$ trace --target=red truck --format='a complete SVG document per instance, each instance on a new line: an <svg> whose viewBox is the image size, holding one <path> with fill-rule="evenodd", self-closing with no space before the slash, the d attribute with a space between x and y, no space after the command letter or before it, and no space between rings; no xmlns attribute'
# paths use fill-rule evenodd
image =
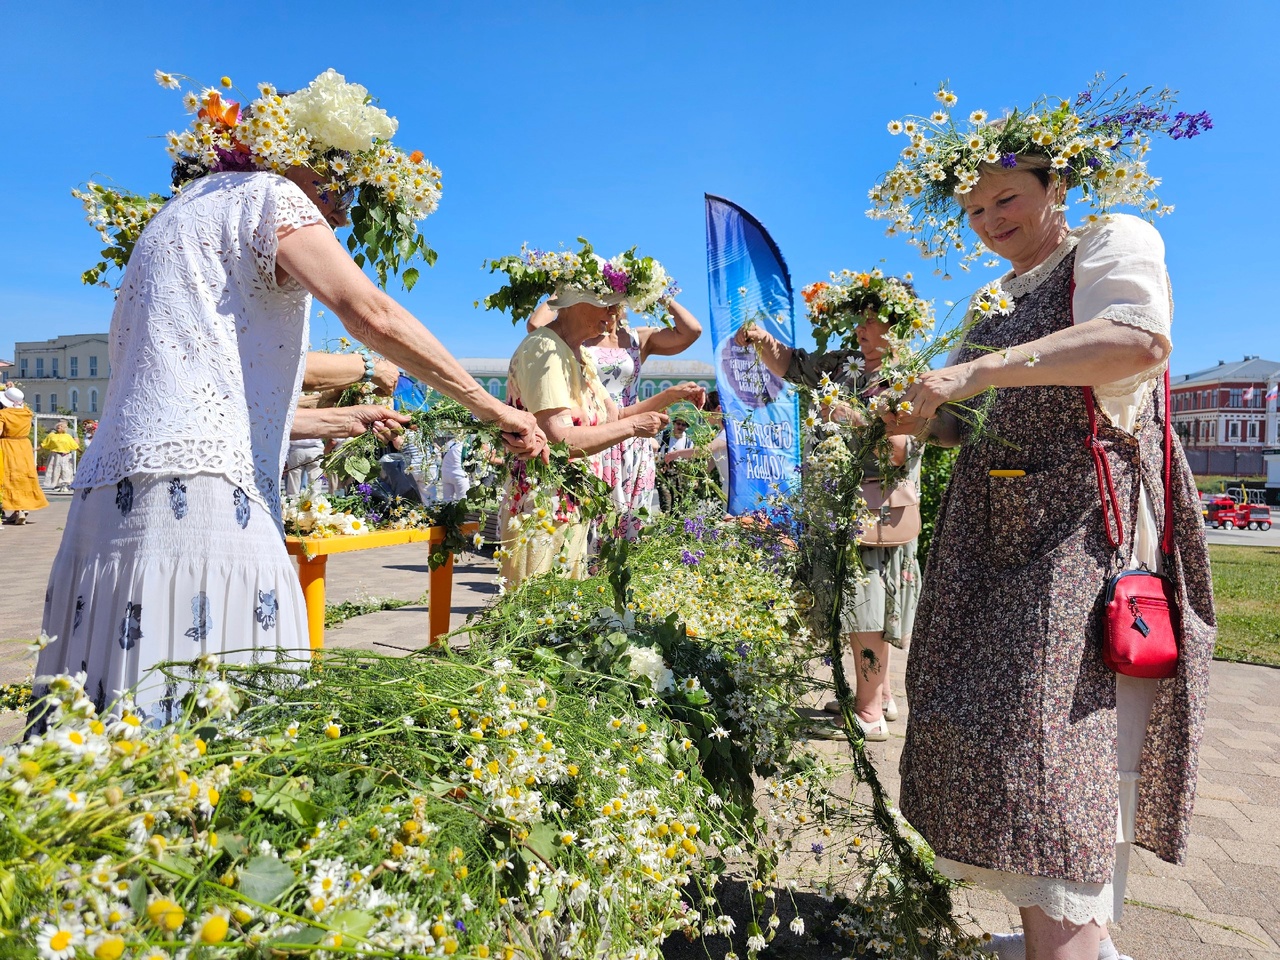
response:
<svg viewBox="0 0 1280 960"><path fill-rule="evenodd" d="M1224 495L1217 495L1204 499L1203 513L1206 525L1212 528L1263 530L1270 530L1272 523L1270 509L1267 505L1239 503Z"/></svg>

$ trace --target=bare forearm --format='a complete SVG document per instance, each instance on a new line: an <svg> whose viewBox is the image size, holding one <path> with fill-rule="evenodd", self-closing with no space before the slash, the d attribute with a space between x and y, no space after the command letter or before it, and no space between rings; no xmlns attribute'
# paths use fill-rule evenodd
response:
<svg viewBox="0 0 1280 960"><path fill-rule="evenodd" d="M547 301L543 301L537 305L532 314L527 321L526 327L527 331L531 333L549 323L555 319L558 312L550 308Z"/></svg>
<svg viewBox="0 0 1280 960"><path fill-rule="evenodd" d="M681 399L673 388L669 388L629 406L618 408L618 414L620 418L625 418L648 412L662 412Z"/></svg>
<svg viewBox="0 0 1280 960"><path fill-rule="evenodd" d="M321 391L343 388L362 379L365 371L364 358L358 354L336 354L313 351L306 355L302 389L308 391Z"/></svg>
<svg viewBox="0 0 1280 960"><path fill-rule="evenodd" d="M753 340L753 344L766 368L779 377L784 377L791 364L793 353L792 349L784 345L771 335L765 333L757 339Z"/></svg>
<svg viewBox="0 0 1280 960"><path fill-rule="evenodd" d="M702 331L702 325L689 310L677 302L673 300L668 303L668 308L673 320L673 330L684 341L686 346L695 342L700 338Z"/></svg>
<svg viewBox="0 0 1280 960"><path fill-rule="evenodd" d="M626 418L594 426L572 426L568 427L555 423L542 423L543 428L552 443L563 441L569 446L571 457L581 457L588 456L613 446L635 435L632 426Z"/></svg>
<svg viewBox="0 0 1280 960"><path fill-rule="evenodd" d="M486 391L458 362L429 330L390 297L384 295L379 306L367 316L350 321L343 317L344 323L360 340L379 352L395 359L403 368L443 394L462 403L480 418L487 420L497 419L505 409L505 405Z"/></svg>
<svg viewBox="0 0 1280 960"><path fill-rule="evenodd" d="M669 328L644 328L640 333L642 359L652 355L674 355L682 352L698 340L702 332L702 325L693 314L682 305L673 300L668 302L667 306L673 321L673 326Z"/></svg>
<svg viewBox="0 0 1280 960"><path fill-rule="evenodd" d="M973 361L976 387L1019 387L1043 385L1094 386L1127 379L1150 369L1168 358L1171 346L1166 339L1154 333L1103 319L1098 319L1061 330L1042 338L1006 351L987 354Z"/></svg>

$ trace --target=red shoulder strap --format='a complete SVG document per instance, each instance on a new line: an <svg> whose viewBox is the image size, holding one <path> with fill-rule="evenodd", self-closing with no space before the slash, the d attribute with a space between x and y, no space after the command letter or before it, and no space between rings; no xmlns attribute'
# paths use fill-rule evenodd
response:
<svg viewBox="0 0 1280 960"><path fill-rule="evenodd" d="M1100 492L1104 524L1109 545L1117 549L1122 545L1124 538L1122 517L1106 451L1097 436L1096 401L1091 387L1084 385L1083 389L1089 420L1089 435L1084 442L1093 459ZM1164 522L1161 543L1162 553L1167 556L1173 554L1173 511L1171 481L1172 458L1171 392L1170 375L1166 365L1163 378L1163 402L1161 411L1164 423L1163 456ZM1073 276L1070 287L1072 321L1074 325L1074 300L1075 282Z"/></svg>
<svg viewBox="0 0 1280 960"><path fill-rule="evenodd" d="M1172 429L1171 386L1169 369L1166 365L1163 378L1163 397L1164 441L1163 476L1165 499L1164 521L1161 546L1162 552L1165 556L1170 556L1174 553L1173 530L1173 502L1171 485L1172 481Z"/></svg>

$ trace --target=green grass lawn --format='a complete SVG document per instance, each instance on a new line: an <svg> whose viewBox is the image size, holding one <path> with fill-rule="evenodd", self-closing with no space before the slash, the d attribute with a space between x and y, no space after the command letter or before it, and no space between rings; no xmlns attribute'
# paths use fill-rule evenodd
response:
<svg viewBox="0 0 1280 960"><path fill-rule="evenodd" d="M1210 545L1210 549L1218 627L1216 656L1229 660L1280 666L1280 548Z"/></svg>

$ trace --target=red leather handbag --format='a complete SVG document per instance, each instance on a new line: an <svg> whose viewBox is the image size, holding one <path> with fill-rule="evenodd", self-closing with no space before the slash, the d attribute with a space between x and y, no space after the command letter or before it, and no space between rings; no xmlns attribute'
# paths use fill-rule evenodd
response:
<svg viewBox="0 0 1280 960"><path fill-rule="evenodd" d="M1104 630L1102 656L1105 664L1116 673L1132 677L1163 679L1176 674L1180 639L1180 621L1175 586L1169 578L1145 569L1123 571L1108 580L1104 595ZM1118 501L1105 449L1098 440L1094 397L1091 388L1084 387L1090 422L1090 435L1086 443L1093 457L1101 494L1103 517L1109 543L1119 550L1124 538ZM1167 369L1164 376L1164 524L1160 550L1167 559L1173 553L1172 500L1170 482L1172 451L1169 374Z"/></svg>

